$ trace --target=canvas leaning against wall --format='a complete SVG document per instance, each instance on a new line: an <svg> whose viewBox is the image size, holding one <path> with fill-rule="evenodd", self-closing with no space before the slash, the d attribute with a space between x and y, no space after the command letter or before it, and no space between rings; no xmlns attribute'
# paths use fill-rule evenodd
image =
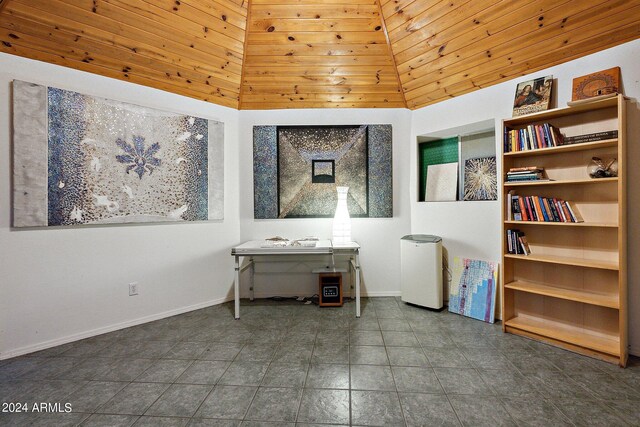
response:
<svg viewBox="0 0 640 427"><path fill-rule="evenodd" d="M254 126L254 215L255 219L334 217L337 201L336 186L349 186L347 205L351 217L392 217L392 125L346 125L342 126Z"/></svg>
<svg viewBox="0 0 640 427"><path fill-rule="evenodd" d="M223 158L224 123L193 116L177 114L16 80L13 84L13 111L14 185L13 226L18 227L178 221L222 220L224 211Z"/></svg>

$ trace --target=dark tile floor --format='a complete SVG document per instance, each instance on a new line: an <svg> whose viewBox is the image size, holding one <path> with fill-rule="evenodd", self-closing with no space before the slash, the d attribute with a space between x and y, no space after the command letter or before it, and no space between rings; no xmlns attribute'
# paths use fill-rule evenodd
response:
<svg viewBox="0 0 640 427"><path fill-rule="evenodd" d="M231 304L216 306L0 362L0 400L7 411L9 403L27 404L29 413L0 413L0 425L167 426L307 426L324 424L393 426L446 425L459 426L556 425L599 426L640 425L640 361L635 357L625 369L502 332L499 325L492 325L444 312L434 312L406 305L397 298L363 298L362 318L354 319L354 303L350 301L342 308L325 308L297 303L264 301L243 302L241 320L233 320ZM53 403L49 411L71 405L72 412L33 412L33 404Z"/></svg>

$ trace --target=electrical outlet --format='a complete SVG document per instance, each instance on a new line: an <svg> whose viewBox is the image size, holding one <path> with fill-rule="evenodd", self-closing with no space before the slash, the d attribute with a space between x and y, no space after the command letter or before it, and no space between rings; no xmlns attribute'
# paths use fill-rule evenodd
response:
<svg viewBox="0 0 640 427"><path fill-rule="evenodd" d="M133 283L129 283L129 296L133 296L138 295L138 283L136 282L131 282Z"/></svg>

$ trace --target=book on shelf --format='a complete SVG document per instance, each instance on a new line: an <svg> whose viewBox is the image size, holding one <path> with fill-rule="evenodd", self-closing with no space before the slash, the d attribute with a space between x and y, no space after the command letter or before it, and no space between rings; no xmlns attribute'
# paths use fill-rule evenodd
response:
<svg viewBox="0 0 640 427"><path fill-rule="evenodd" d="M505 127L504 138L504 152L514 152L532 150L559 146L564 144L564 138L558 129L547 122L542 124L531 124L519 129L509 129Z"/></svg>
<svg viewBox="0 0 640 427"><path fill-rule="evenodd" d="M509 170L506 174L506 182L531 181L538 181L549 180L544 177L544 168L534 167L526 167L524 168L513 168Z"/></svg>
<svg viewBox="0 0 640 427"><path fill-rule="evenodd" d="M531 254L530 248L524 232L517 229L506 229L507 247L507 252L511 254L523 255L527 255Z"/></svg>
<svg viewBox="0 0 640 427"><path fill-rule="evenodd" d="M528 242L524 233L523 233L518 236L518 243L521 248L524 255L530 255L531 251Z"/></svg>
<svg viewBox="0 0 640 427"><path fill-rule="evenodd" d="M549 222L572 222L572 223L585 222L574 203L565 201L561 199L536 196L529 196L517 195L511 192L508 194L507 217L507 221L526 221Z"/></svg>
<svg viewBox="0 0 640 427"><path fill-rule="evenodd" d="M570 202L567 201L566 204L570 214L573 220L573 222L584 222L584 220L577 209L574 203Z"/></svg>
<svg viewBox="0 0 640 427"><path fill-rule="evenodd" d="M520 211L521 213L521 220L526 221L530 220L529 219L529 215L527 211L524 199L524 197L519 197L518 199Z"/></svg>
<svg viewBox="0 0 640 427"><path fill-rule="evenodd" d="M565 144L576 144L590 142L594 142L618 138L618 130L610 130L612 131L607 131L588 134L579 135L575 136L565 137Z"/></svg>
<svg viewBox="0 0 640 427"><path fill-rule="evenodd" d="M515 173L516 172L528 172L532 171L543 170L543 168L536 166L528 166L524 167L517 167L511 168L510 167L509 172Z"/></svg>
<svg viewBox="0 0 640 427"><path fill-rule="evenodd" d="M516 195L515 195L513 196L512 197L512 207L511 205L512 210L513 220L518 221L522 221L522 215L520 209L519 200L520 196Z"/></svg>

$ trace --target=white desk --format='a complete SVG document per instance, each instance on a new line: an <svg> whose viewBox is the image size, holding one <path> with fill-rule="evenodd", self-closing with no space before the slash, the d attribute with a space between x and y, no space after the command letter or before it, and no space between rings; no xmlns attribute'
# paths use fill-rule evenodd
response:
<svg viewBox="0 0 640 427"><path fill-rule="evenodd" d="M334 244L329 240L319 240L314 247L300 246L275 246L265 247L265 240L255 240L246 242L231 249L231 255L235 257L235 279L234 283L235 305L235 318L239 320L240 314L240 278L241 268L240 259L241 257L285 255L295 256L314 255L345 255L350 256L349 266L354 269L355 277L356 311L356 317L360 317L360 273L359 254L360 246L355 242L351 242L344 244ZM251 298L253 301L253 289L251 289Z"/></svg>

